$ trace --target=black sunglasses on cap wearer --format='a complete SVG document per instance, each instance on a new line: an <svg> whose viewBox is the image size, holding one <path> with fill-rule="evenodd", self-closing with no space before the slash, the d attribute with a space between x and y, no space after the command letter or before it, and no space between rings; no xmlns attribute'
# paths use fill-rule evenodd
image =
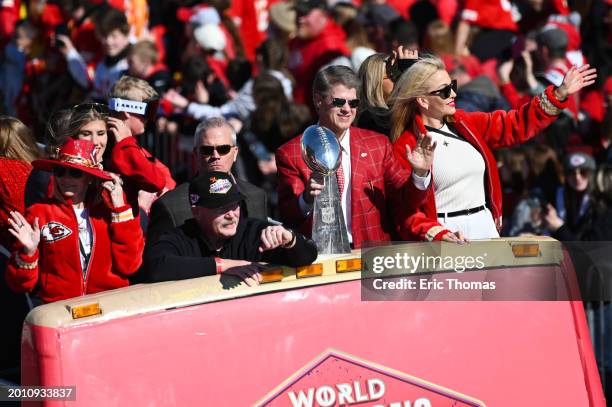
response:
<svg viewBox="0 0 612 407"><path fill-rule="evenodd" d="M340 108L342 107L348 102L350 108L357 108L359 104L359 99L352 99L348 100L343 98L332 98L331 102L332 106Z"/></svg>
<svg viewBox="0 0 612 407"><path fill-rule="evenodd" d="M199 154L205 156L209 156L213 155L215 150L217 151L219 155L223 156L228 154L234 146L230 145L221 145L215 146L201 145L203 146L199 146L198 150Z"/></svg>
<svg viewBox="0 0 612 407"><path fill-rule="evenodd" d="M451 95L451 91L455 92L456 94L457 90L457 80L452 80L451 83L438 90L430 92L429 95L439 96L443 99L448 99Z"/></svg>
<svg viewBox="0 0 612 407"><path fill-rule="evenodd" d="M568 176L575 175L580 175L583 177L587 177L590 173L591 171L587 168L575 168L577 169L567 170L566 169L566 173Z"/></svg>
<svg viewBox="0 0 612 407"><path fill-rule="evenodd" d="M71 177L72 178L77 179L81 178L84 174L85 173L81 170L74 168L70 168L58 166L53 168L53 175L60 178L65 176L67 175Z"/></svg>

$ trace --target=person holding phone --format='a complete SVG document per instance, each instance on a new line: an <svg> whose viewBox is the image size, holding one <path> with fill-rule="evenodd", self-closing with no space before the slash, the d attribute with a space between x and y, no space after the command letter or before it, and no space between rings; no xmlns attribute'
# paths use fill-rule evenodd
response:
<svg viewBox="0 0 612 407"><path fill-rule="evenodd" d="M404 73L391 95L392 113L391 137L394 142L395 155L405 168L410 169L411 165L406 157L407 148L413 149L424 140L423 135L428 135L437 145L432 169L433 189L429 189L430 198L408 219L409 227L405 228L403 238L409 240L440 240L456 242L463 242L467 239L482 239L499 237L498 231L501 227L502 205L500 179L492 149L508 147L524 142L551 124L566 106L568 97L594 82L596 71L587 65L578 68L574 67L568 71L559 87L549 86L544 92L516 110L487 113L479 112L470 113L454 108L458 82L451 79L442 61L433 55L420 59Z"/></svg>

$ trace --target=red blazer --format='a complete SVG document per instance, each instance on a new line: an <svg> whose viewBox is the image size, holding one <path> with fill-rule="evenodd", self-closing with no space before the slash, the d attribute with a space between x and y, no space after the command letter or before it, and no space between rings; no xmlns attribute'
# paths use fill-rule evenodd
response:
<svg viewBox="0 0 612 407"><path fill-rule="evenodd" d="M358 249L364 241L389 241L395 234L396 224L404 225L409 213L422 204L427 195L427 191L421 191L414 186L410 176L411 172L403 168L393 156L392 147L387 137L371 131L350 127L351 168L351 212L353 245ZM278 171L278 194L281 219L291 227L296 228L303 234L310 236L312 228L312 217L304 218L299 207L299 197L303 192L308 181L311 171L304 162L301 155L301 134L279 148L276 153L276 160Z"/></svg>
<svg viewBox="0 0 612 407"><path fill-rule="evenodd" d="M506 112L501 110L490 113L477 112L471 113L457 109L452 124L457 132L480 152L485 162L485 195L487 199L487 206L491 211L497 226L501 230L502 208L502 194L496 160L491 150L508 147L522 143L535 136L553 122L562 109L566 107L568 101L561 102L556 99L553 92L554 87L550 86L539 96L517 109ZM439 240L448 231L437 220L434 188L428 188L429 199L408 218L404 227L400 231L401 238L408 240ZM405 157L407 143L412 149L416 145L417 137L415 133L425 134L426 130L419 115L418 115L415 119L415 128L407 130L394 142L394 153L403 167L409 170L411 166Z"/></svg>
<svg viewBox="0 0 612 407"><path fill-rule="evenodd" d="M129 205L117 208L109 209L102 203L88 206L90 223L92 227L93 241L87 276L84 278L80 260L77 218L71 206L53 198L45 202L32 205L26 210L26 218L30 224L38 216L41 238L36 253L30 257L18 250L13 253L5 274L6 280L10 288L17 292L32 292L38 287L38 294L44 302L51 302L97 292L123 287L129 284L127 276L138 270L141 263L144 246L143 234L138 220L132 216Z"/></svg>

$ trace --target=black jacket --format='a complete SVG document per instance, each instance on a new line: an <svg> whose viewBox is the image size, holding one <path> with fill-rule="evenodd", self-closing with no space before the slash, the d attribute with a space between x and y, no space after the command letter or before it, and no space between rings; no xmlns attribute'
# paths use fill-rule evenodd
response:
<svg viewBox="0 0 612 407"><path fill-rule="evenodd" d="M202 233L197 223L193 219L165 234L155 243L147 245L144 257L144 282L155 282L179 280L216 274L216 266L215 257L229 259L271 263L294 267L311 264L317 258L317 251L315 242L296 232L296 244L290 249L278 248L262 252L259 252L261 230L270 225L270 223L251 218L240 218L236 233L232 238L228 239L222 249L218 251L211 247L206 240L202 238Z"/></svg>
<svg viewBox="0 0 612 407"><path fill-rule="evenodd" d="M359 113L356 123L356 127L374 131L378 133L383 134L389 137L391 129L390 119L391 115L389 109L377 107L372 107Z"/></svg>
<svg viewBox="0 0 612 407"><path fill-rule="evenodd" d="M147 232L147 243L155 243L162 234L184 224L188 220L193 218L188 198L189 183L182 183L173 190L169 191L153 203L149 216L149 220ZM241 207L241 216L255 218L262 220L267 220L267 197L264 190L238 178L236 182L241 193L246 196L246 200Z"/></svg>

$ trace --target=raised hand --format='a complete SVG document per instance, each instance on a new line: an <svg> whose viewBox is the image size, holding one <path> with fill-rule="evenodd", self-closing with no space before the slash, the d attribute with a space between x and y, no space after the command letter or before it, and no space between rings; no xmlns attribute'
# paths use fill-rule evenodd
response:
<svg viewBox="0 0 612 407"><path fill-rule="evenodd" d="M590 65L586 64L580 67L574 66L568 70L561 85L555 89L555 94L559 100L564 100L569 96L594 83L596 76L597 78L596 68L589 69Z"/></svg>
<svg viewBox="0 0 612 407"><path fill-rule="evenodd" d="M38 218L35 218L33 225L29 224L23 215L17 211L10 212L11 217L7 219L10 226L8 230L23 246L23 251L26 255L31 256L35 253L40 241L40 231Z"/></svg>
<svg viewBox="0 0 612 407"><path fill-rule="evenodd" d="M393 54L397 56L397 59L411 59L415 60L418 59L418 49L412 49L404 48L401 44Z"/></svg>
<svg viewBox="0 0 612 407"><path fill-rule="evenodd" d="M114 136L117 143L128 137L131 137L132 135L130 128L121 120L117 118L113 117L108 117L107 120L108 132Z"/></svg>
<svg viewBox="0 0 612 407"><path fill-rule="evenodd" d="M427 133L421 136L420 136L415 147L412 151L408 145L406 145L406 150L407 158L413 169L416 175L423 177L427 175L433 165L434 153L437 143L433 141L431 136Z"/></svg>
<svg viewBox="0 0 612 407"><path fill-rule="evenodd" d="M169 89L163 96L163 99L169 102L173 105L181 109L185 109L188 105L189 104L189 100L173 89Z"/></svg>
<svg viewBox="0 0 612 407"><path fill-rule="evenodd" d="M59 49L62 54L67 55L72 51L76 49L73 44L69 36L62 34L57 34L59 35L55 35L55 37L51 40L53 41L55 46Z"/></svg>
<svg viewBox="0 0 612 407"><path fill-rule="evenodd" d="M118 175L113 173L109 173L113 179L102 183L102 187L109 191L113 207L118 208L125 205L123 194L122 185L122 180Z"/></svg>

